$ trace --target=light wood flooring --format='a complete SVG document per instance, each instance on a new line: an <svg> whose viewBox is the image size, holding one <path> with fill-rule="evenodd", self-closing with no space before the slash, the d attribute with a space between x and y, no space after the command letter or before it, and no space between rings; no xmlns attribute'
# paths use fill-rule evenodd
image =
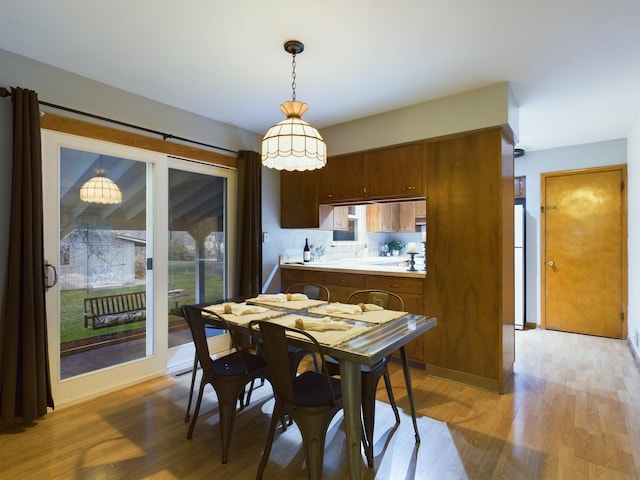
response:
<svg viewBox="0 0 640 480"><path fill-rule="evenodd" d="M623 341L540 330L516 332L516 378L509 394L500 395L427 376L422 370L412 372L422 443L416 446L400 367L391 364L393 386L401 412L401 424L396 430L382 381L379 388L375 434L375 469L367 469L363 462L363 479L640 479L640 375L627 345ZM258 389L249 408L241 412L237 418L227 465L220 464L219 432L215 397L210 389L192 440L186 440L187 426L183 421L190 375L178 377L168 376L50 413L33 428L0 433L0 479L254 479L263 448L272 404L269 385ZM306 474L298 429L294 427L278 433L264 479L306 479ZM324 471L325 479L346 479L347 471L341 413L335 418L327 437Z"/></svg>

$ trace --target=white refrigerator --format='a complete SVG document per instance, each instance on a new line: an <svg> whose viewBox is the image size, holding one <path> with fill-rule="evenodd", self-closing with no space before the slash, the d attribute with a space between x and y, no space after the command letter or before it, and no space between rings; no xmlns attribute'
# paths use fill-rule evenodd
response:
<svg viewBox="0 0 640 480"><path fill-rule="evenodd" d="M525 214L524 205L517 203L514 207L514 279L515 301L515 328L522 330L525 324L525 260L524 251L525 229Z"/></svg>

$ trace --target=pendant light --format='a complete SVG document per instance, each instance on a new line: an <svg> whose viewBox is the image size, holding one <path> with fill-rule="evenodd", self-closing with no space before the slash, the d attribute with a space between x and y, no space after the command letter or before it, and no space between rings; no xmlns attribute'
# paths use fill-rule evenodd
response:
<svg viewBox="0 0 640 480"><path fill-rule="evenodd" d="M83 185L80 189L80 199L85 202L89 203L108 204L120 204L122 201L122 192L115 182L105 176L107 172L103 169L95 169L96 175L83 184Z"/></svg>
<svg viewBox="0 0 640 480"><path fill-rule="evenodd" d="M326 146L322 137L316 128L302 120L302 116L308 108L307 104L300 102L296 100L296 55L304 51L304 45L296 40L291 40L284 43L284 49L292 55L292 101L287 101L280 106L280 110L288 117L270 128L262 140L261 154L263 166L279 170L296 170L301 171L318 169L326 166Z"/></svg>

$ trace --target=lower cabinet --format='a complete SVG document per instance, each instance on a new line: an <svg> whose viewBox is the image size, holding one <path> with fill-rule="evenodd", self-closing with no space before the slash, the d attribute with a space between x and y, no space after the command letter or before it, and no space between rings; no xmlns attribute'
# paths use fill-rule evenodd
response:
<svg viewBox="0 0 640 480"><path fill-rule="evenodd" d="M424 314L424 304L423 299L424 279L419 278L371 275L350 273L328 272L316 270L306 270L282 268L281 273L282 292L286 290L289 286L295 283L320 283L329 289L332 302L340 302L344 303L352 292L362 289L379 289L396 293L403 299L406 309L409 313ZM406 349L409 360L421 366L425 366L425 357L424 338L420 337L407 344Z"/></svg>

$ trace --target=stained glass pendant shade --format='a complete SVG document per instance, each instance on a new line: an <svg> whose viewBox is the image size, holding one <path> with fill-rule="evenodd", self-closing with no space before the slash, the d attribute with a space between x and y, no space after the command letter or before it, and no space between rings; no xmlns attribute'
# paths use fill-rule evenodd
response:
<svg viewBox="0 0 640 480"><path fill-rule="evenodd" d="M280 106L280 110L286 115L285 119L270 128L262 140L261 154L263 166L279 170L299 171L319 169L326 165L326 146L322 137L316 128L306 122L301 118L308 108L307 104L296 100L295 89L295 55L304 51L304 46L300 41L291 40L284 44L285 51L292 54L293 60L292 86L293 90L292 101L287 101Z"/></svg>

